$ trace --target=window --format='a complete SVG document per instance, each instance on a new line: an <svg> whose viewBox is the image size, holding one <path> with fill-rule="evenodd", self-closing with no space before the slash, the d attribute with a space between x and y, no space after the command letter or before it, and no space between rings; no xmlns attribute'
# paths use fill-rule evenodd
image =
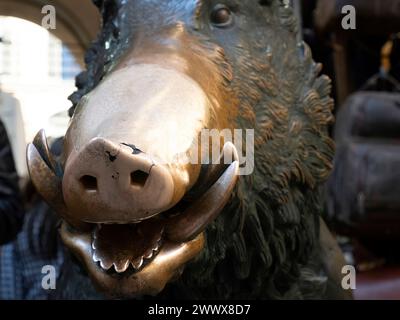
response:
<svg viewBox="0 0 400 320"><path fill-rule="evenodd" d="M63 45L62 48L62 76L63 80L70 80L74 79L77 74L81 71L81 67L80 67L70 49L65 45Z"/></svg>
<svg viewBox="0 0 400 320"><path fill-rule="evenodd" d="M11 57L12 57L11 51L11 46L9 42L5 40L2 41L4 42L0 42L0 75L10 75L12 72L12 61Z"/></svg>
<svg viewBox="0 0 400 320"><path fill-rule="evenodd" d="M49 36L48 55L48 68L49 76L51 77L55 77L59 78L61 74L61 70L62 50L63 46L61 41L55 37Z"/></svg>

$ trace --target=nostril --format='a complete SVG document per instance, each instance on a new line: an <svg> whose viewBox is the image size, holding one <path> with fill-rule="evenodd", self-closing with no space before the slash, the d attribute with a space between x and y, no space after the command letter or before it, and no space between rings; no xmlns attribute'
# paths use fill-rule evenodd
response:
<svg viewBox="0 0 400 320"><path fill-rule="evenodd" d="M85 175L80 178L80 182L85 189L89 191L96 191L97 189L97 181L96 177L94 177L89 175Z"/></svg>
<svg viewBox="0 0 400 320"><path fill-rule="evenodd" d="M131 185L143 187L145 184L149 176L149 174L143 171L139 170L138 170L131 173Z"/></svg>

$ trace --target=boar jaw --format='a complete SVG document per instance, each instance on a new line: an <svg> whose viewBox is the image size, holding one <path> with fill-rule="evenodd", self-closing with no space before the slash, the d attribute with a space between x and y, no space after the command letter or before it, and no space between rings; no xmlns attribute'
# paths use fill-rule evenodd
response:
<svg viewBox="0 0 400 320"><path fill-rule="evenodd" d="M61 178L56 172L57 164L48 149L44 132L40 132L32 144L28 145L28 165L34 185L51 206L63 216L64 220L61 229L61 238L69 249L82 261L94 282L105 293L114 297L136 297L142 295L154 295L159 293L167 283L179 275L183 270L185 264L197 256L201 251L204 245L204 230L219 214L228 201L237 181L239 166L235 147L229 143L224 146L224 150L228 150L233 156L234 162L228 167L214 184L199 198L189 205L181 212L177 211L172 217L163 217L159 216L145 220L132 227L128 224L119 227L131 230L136 236L126 238L128 232L118 233L118 226L103 226L106 231L105 236L99 229L99 225L76 221L72 219L63 201L61 186L60 182ZM143 244L138 248L134 247L136 240ZM121 244L121 239L127 240ZM134 254L130 250L136 250Z"/></svg>

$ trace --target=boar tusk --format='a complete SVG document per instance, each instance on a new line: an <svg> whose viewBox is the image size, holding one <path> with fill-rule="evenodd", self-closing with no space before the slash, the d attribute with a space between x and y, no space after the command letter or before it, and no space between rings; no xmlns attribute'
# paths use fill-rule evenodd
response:
<svg viewBox="0 0 400 320"><path fill-rule="evenodd" d="M39 153L39 154L42 159L47 165L58 177L62 177L62 171L60 166L54 159L49 149L45 132L42 128L36 135L32 143L36 148Z"/></svg>
<svg viewBox="0 0 400 320"><path fill-rule="evenodd" d="M179 243L186 242L195 238L215 219L225 206L229 200L234 187L238 179L239 163L236 159L228 168L213 186L202 196L193 203L193 205L188 208L181 214L173 217L169 219L166 229L166 237L171 241Z"/></svg>
<svg viewBox="0 0 400 320"><path fill-rule="evenodd" d="M59 167L49 151L47 144L45 135L42 129L36 136L33 142L28 145L27 150L27 163L30 176L33 184L38 192L49 205L54 210L59 214L73 226L82 230L84 227L80 222L72 220L67 215L67 209L63 199L62 188L62 178L56 174L56 171L61 172L56 168Z"/></svg>
<svg viewBox="0 0 400 320"><path fill-rule="evenodd" d="M237 150L234 144L230 142L225 143L219 158L215 164L213 163L209 164L206 166L202 166L202 171L204 170L206 172L201 172L200 175L199 181L197 181L192 190L188 192L185 196L185 200L196 200L197 196L205 193L218 179L222 175L232 162L239 159Z"/></svg>
<svg viewBox="0 0 400 320"><path fill-rule="evenodd" d="M27 148L27 160L29 173L32 181L36 189L48 204L60 214L62 215L66 210L61 190L61 180L54 172L50 166L49 159L45 160L42 156L40 152L34 143L30 143Z"/></svg>

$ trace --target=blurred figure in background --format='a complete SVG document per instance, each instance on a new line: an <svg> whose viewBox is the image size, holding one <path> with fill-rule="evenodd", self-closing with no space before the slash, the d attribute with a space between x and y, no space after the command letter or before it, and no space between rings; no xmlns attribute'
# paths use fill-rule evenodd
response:
<svg viewBox="0 0 400 320"><path fill-rule="evenodd" d="M0 246L14 239L21 228L23 219L23 208L18 181L18 175L16 171L11 148L5 128L0 119Z"/></svg>

